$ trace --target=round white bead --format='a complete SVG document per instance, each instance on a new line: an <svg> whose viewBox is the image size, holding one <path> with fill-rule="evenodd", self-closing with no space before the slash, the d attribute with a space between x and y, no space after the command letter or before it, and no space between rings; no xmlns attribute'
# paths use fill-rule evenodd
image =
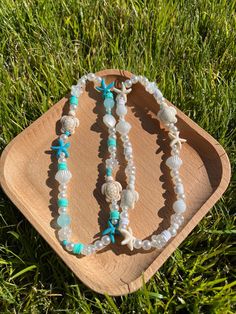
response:
<svg viewBox="0 0 236 314"><path fill-rule="evenodd" d="M132 147L126 147L124 150L124 154L127 155L132 154L133 150Z"/></svg>
<svg viewBox="0 0 236 314"><path fill-rule="evenodd" d="M148 93L153 94L156 88L156 84L153 82L149 82L146 86L146 88L145 88L147 92L150 92Z"/></svg>
<svg viewBox="0 0 236 314"><path fill-rule="evenodd" d="M156 88L153 94L155 99L160 103L163 99L163 95L159 89L157 88Z"/></svg>
<svg viewBox="0 0 236 314"><path fill-rule="evenodd" d="M110 114L106 114L105 116L104 114L103 121L104 123L107 127L112 128L115 126L116 122L115 118L111 115Z"/></svg>
<svg viewBox="0 0 236 314"><path fill-rule="evenodd" d="M73 243L69 243L66 245L66 249L70 252L72 252L74 247L74 244Z"/></svg>
<svg viewBox="0 0 236 314"><path fill-rule="evenodd" d="M123 218L128 218L129 217L128 212L121 212L120 216L123 220Z"/></svg>
<svg viewBox="0 0 236 314"><path fill-rule="evenodd" d="M177 229L172 226L171 225L168 229L168 230L170 233L172 237L176 236L177 232Z"/></svg>
<svg viewBox="0 0 236 314"><path fill-rule="evenodd" d="M94 73L89 73L87 76L88 80L90 81L94 81L96 77Z"/></svg>
<svg viewBox="0 0 236 314"><path fill-rule="evenodd" d="M109 244L110 244L111 240L109 236L107 235L106 235L102 237L101 240L103 245L105 246Z"/></svg>
<svg viewBox="0 0 236 314"><path fill-rule="evenodd" d="M184 192L184 188L183 184L180 183L176 184L176 185L174 189L176 194L183 194Z"/></svg>
<svg viewBox="0 0 236 314"><path fill-rule="evenodd" d="M140 249L142 246L142 240L138 239L135 239L133 245L135 249Z"/></svg>
<svg viewBox="0 0 236 314"><path fill-rule="evenodd" d="M63 141L66 141L68 138L69 137L65 134L61 134L60 137Z"/></svg>
<svg viewBox="0 0 236 314"><path fill-rule="evenodd" d="M99 250L103 248L103 244L101 240L97 240L94 244L97 250Z"/></svg>
<svg viewBox="0 0 236 314"><path fill-rule="evenodd" d="M58 213L61 214L67 213L67 207L61 207L58 209Z"/></svg>
<svg viewBox="0 0 236 314"><path fill-rule="evenodd" d="M150 241L148 240L144 240L142 244L143 249L146 250L152 249L151 248L152 246Z"/></svg>
<svg viewBox="0 0 236 314"><path fill-rule="evenodd" d="M185 212L186 208L186 204L185 203L182 199L178 199L178 200L174 202L173 207L174 211L178 214L180 214L184 212Z"/></svg>
<svg viewBox="0 0 236 314"><path fill-rule="evenodd" d="M69 226L68 226L61 228L58 232L58 237L60 241L66 240L70 240L69 239L72 233L72 231Z"/></svg>
<svg viewBox="0 0 236 314"><path fill-rule="evenodd" d="M117 132L118 132L122 135L127 135L125 134L129 133L130 129L131 129L131 125L128 122L124 121L119 121L117 125L116 124L116 128Z"/></svg>
<svg viewBox="0 0 236 314"><path fill-rule="evenodd" d="M130 88L132 85L132 81L130 80L126 80L124 83L126 87L126 88Z"/></svg>
<svg viewBox="0 0 236 314"><path fill-rule="evenodd" d="M130 80L131 80L132 83L135 84L138 82L138 76L134 75L132 75Z"/></svg>

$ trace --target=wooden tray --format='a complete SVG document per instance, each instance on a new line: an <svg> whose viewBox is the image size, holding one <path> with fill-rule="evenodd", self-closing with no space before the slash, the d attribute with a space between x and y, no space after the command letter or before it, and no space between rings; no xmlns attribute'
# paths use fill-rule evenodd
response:
<svg viewBox="0 0 236 314"><path fill-rule="evenodd" d="M180 171L185 186L188 208L185 223L176 237L172 239L164 249L145 252L131 252L125 247L119 245L120 241L95 255L80 258L66 252L57 241L55 222L57 215L57 190L54 178L57 168L55 153L49 150L60 132L60 117L67 112L68 98L63 98L19 135L7 146L2 155L0 169L2 186L7 195L74 273L88 286L97 292L112 295L123 295L134 291L142 286L142 280L148 281L217 201L225 190L230 180L230 166L227 155L219 143L178 109L178 125L182 137L187 139L181 154L184 164ZM130 136L133 144L135 161L137 168L137 190L140 194L140 199L134 210L130 212L131 225L136 236L142 238L150 237L155 231L160 232L169 226L174 198L173 187L165 161L170 155L169 142L166 132L161 128L156 117L159 108L152 95L148 94L140 84L136 84L128 98L128 112L127 119L132 125ZM86 91L81 98L78 113L80 127L71 139L69 166L73 175L69 190L69 197L73 226L74 240L88 243L94 240L106 226L109 213L108 206L100 192L105 173L104 162L107 152L106 144L107 132L102 120L104 110L100 93L96 92L92 83L87 85ZM114 80L123 81L131 76L129 72L117 70L105 70L96 74L105 77L107 82ZM121 148L118 157L122 164L116 176L125 187L124 160Z"/></svg>

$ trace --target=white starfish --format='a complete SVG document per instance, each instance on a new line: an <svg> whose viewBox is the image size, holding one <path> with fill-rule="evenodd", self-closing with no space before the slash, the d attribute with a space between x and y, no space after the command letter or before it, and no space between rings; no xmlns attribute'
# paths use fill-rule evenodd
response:
<svg viewBox="0 0 236 314"><path fill-rule="evenodd" d="M131 89L126 89L126 87L124 83L125 82L120 83L122 84L122 88L120 89L116 89L118 88L113 87L113 91L115 92L120 96L122 96L126 101L127 99L127 94L128 94L133 90Z"/></svg>
<svg viewBox="0 0 236 314"><path fill-rule="evenodd" d="M127 243L127 245L131 251L133 250L133 246L135 238L133 235L132 230L130 227L127 229L121 229L119 230L124 237L125 238L121 243L122 245L126 245Z"/></svg>
<svg viewBox="0 0 236 314"><path fill-rule="evenodd" d="M181 150L182 144L183 143L187 141L188 140L179 137L179 134L180 132L173 133L169 132L169 137L172 139L170 145L172 148L174 145L178 145Z"/></svg>

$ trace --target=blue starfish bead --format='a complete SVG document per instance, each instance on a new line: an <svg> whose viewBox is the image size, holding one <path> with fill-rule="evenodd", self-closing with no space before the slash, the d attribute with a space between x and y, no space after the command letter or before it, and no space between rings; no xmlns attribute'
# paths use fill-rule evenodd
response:
<svg viewBox="0 0 236 314"><path fill-rule="evenodd" d="M102 92L103 98L105 99L108 95L110 98L111 94L110 89L114 86L114 82L111 83L107 85L106 84L104 79L102 79L101 84L101 86L100 87L96 87L97 90Z"/></svg>
<svg viewBox="0 0 236 314"><path fill-rule="evenodd" d="M69 154L67 150L70 146L70 143L63 143L65 142L61 139L59 139L58 142L59 145L57 146L51 146L52 151L53 150L56 150L57 152L56 156L58 157L56 158L59 158L61 153L63 152L64 153L66 158L69 157Z"/></svg>
<svg viewBox="0 0 236 314"><path fill-rule="evenodd" d="M108 228L103 231L102 234L103 235L109 235L110 238L112 243L115 243L115 234L119 234L119 232L117 228L118 227L118 223L115 225L114 226L110 220L108 220Z"/></svg>

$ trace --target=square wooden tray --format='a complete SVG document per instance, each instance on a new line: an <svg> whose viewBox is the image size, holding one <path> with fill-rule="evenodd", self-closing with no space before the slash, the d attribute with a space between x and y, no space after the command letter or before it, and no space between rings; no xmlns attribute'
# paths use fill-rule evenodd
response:
<svg viewBox="0 0 236 314"><path fill-rule="evenodd" d="M88 286L97 292L112 295L123 295L134 291L142 286L142 275L147 282L199 222L225 191L230 179L230 165L225 151L216 140L178 109L178 126L182 137L187 139L181 154L184 163L181 169L181 175L186 191L187 210L185 214L185 223L178 233L163 250L154 250L146 252L131 252L125 247L115 244L95 255L80 258L66 252L61 246L56 237L57 197L57 187L54 177L57 170L55 155L50 149L60 131L60 117L68 111L63 107L68 106L68 98L63 98L19 135L7 146L2 155L0 164L1 184L7 195L74 273ZM174 198L173 187L165 162L170 153L168 135L160 126L156 116L159 108L152 95L148 94L140 84L136 84L128 98L128 112L127 119L132 125L130 135L134 150L134 156L137 169L137 189L141 197L135 209L130 212L131 225L135 235L143 239L163 230L169 226ZM70 152L69 167L73 175L69 190L70 211L73 218L73 240L89 243L95 239L106 226L109 213L108 205L100 191L104 182L107 132L102 120L104 110L100 93L96 92L92 83L87 85L86 91L80 99L78 115L80 126L70 140L71 144ZM117 70L105 70L96 74L106 78L107 83L113 80L123 81L131 76L129 72ZM117 173L117 178L125 187L124 160L121 147L117 155L121 165Z"/></svg>

